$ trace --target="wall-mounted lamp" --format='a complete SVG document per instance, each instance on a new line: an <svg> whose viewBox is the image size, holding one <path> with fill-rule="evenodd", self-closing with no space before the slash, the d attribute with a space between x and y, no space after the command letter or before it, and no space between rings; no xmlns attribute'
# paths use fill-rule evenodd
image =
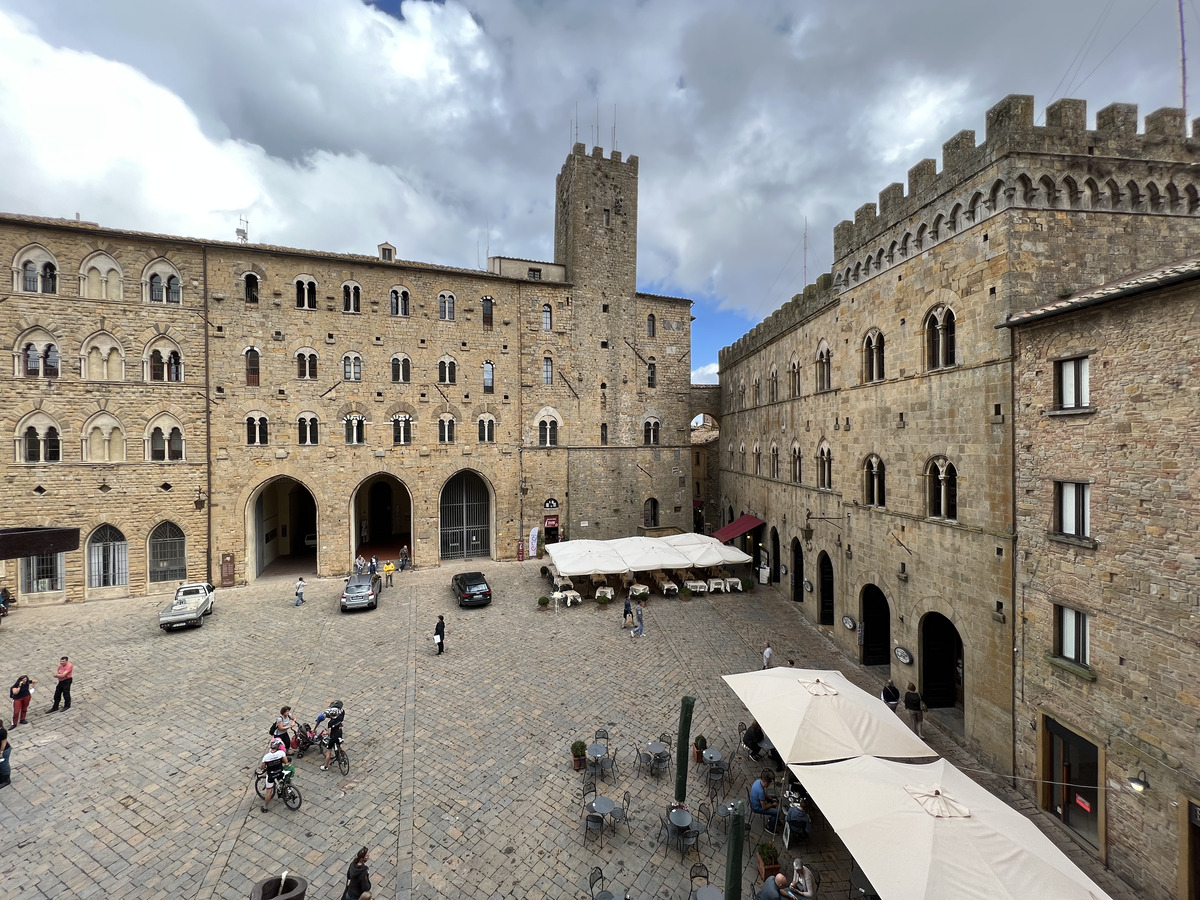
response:
<svg viewBox="0 0 1200 900"><path fill-rule="evenodd" d="M1141 769L1136 776L1129 776L1129 782L1133 790L1140 793L1148 789L1149 785L1147 773L1144 769Z"/></svg>
<svg viewBox="0 0 1200 900"><path fill-rule="evenodd" d="M194 501L195 510L203 510L205 507L208 494L198 487L196 497Z"/></svg>
<svg viewBox="0 0 1200 900"><path fill-rule="evenodd" d="M823 521L835 523L835 527L840 528L836 523L840 522L844 517L834 517L814 516L811 511L806 511L805 525L801 530L801 535L805 541L811 540L813 533L813 529L809 523L812 521ZM840 536L839 538L839 546L840 544Z"/></svg>

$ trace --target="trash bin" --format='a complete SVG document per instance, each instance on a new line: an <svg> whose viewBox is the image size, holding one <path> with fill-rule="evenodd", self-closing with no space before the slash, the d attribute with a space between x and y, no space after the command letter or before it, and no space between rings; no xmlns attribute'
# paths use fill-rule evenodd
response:
<svg viewBox="0 0 1200 900"><path fill-rule="evenodd" d="M286 873L283 877L275 876L259 882L255 884L250 895L250 900L305 900L307 889L307 879Z"/></svg>

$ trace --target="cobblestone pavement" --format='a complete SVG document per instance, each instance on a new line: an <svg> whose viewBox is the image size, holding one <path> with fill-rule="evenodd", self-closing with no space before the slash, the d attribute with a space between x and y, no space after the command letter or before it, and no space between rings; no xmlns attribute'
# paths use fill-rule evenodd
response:
<svg viewBox="0 0 1200 900"><path fill-rule="evenodd" d="M0 874L13 897L246 898L254 881L287 870L310 879L309 897L339 897L346 867L358 846L369 846L375 897L436 898L464 891L479 897L586 898L592 866L635 897L686 898L691 864L659 841L659 816L673 796L673 778L653 780L634 771L634 744L676 729L681 696L696 697L693 732L728 754L747 713L718 676L759 667L762 641L771 639L779 662L793 656L799 666L838 668L870 690L884 677L849 662L775 589L686 601L654 599L647 608L645 636L634 641L621 625L621 604L538 610L535 599L546 591L536 563L482 563L497 596L491 607L459 611L448 588L452 567L399 574L375 611L339 614L340 579L312 580L304 607L294 608L290 578L264 578L251 587L218 591L215 613L203 628L163 634L155 622L164 597L15 610L0 629L7 683L24 671L40 681L27 724L11 730L13 785L0 792ZM314 752L296 762L303 808L262 813L250 779L267 744L267 727L285 702L306 722L335 697L345 701L350 773L322 772ZM606 726L620 762L616 784L600 786L613 799L632 794L631 826L585 844L568 744ZM840 896L848 887L849 855L826 826L801 853L822 871L825 896ZM1038 824L1117 899L1134 896L1043 815ZM76 663L73 708L48 715L57 659L65 653ZM714 884L724 883L726 842L719 823L697 851ZM960 767L980 765L934 728L926 738ZM447 617L447 653L437 657L431 632L438 613ZM989 787L1023 810L1029 807L1002 779L986 779ZM690 768L689 805L704 800L702 769ZM742 873L747 892L756 874L751 860Z"/></svg>

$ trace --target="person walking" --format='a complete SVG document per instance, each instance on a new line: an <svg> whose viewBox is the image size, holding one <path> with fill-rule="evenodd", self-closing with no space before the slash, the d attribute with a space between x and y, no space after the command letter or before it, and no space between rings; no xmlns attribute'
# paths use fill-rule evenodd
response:
<svg viewBox="0 0 1200 900"><path fill-rule="evenodd" d="M445 646L445 625L443 616L439 614L434 634L434 639L437 646L437 654L440 655L444 652Z"/></svg>
<svg viewBox="0 0 1200 900"><path fill-rule="evenodd" d="M10 698L13 703L13 712L12 727L27 723L27 712L36 681L31 679L26 675L21 675L10 689Z"/></svg>
<svg viewBox="0 0 1200 900"><path fill-rule="evenodd" d="M305 602L304 593L306 586L306 581L302 576L298 578L295 587L295 606L299 606Z"/></svg>
<svg viewBox="0 0 1200 900"><path fill-rule="evenodd" d="M343 900L360 900L371 891L371 883L367 864L370 859L368 847L363 846L348 867L346 885L342 896Z"/></svg>
<svg viewBox="0 0 1200 900"><path fill-rule="evenodd" d="M622 628L626 627L631 619L634 619L634 615L631 604L630 597L626 596L624 604Z"/></svg>
<svg viewBox="0 0 1200 900"><path fill-rule="evenodd" d="M639 636L643 636L645 632L644 615L644 600L639 598L634 611L636 626L630 633L631 639Z"/></svg>
<svg viewBox="0 0 1200 900"><path fill-rule="evenodd" d="M383 570L385 577L385 586L393 586L393 575L396 569L395 564L390 560L388 560L384 563Z"/></svg>
<svg viewBox="0 0 1200 900"><path fill-rule="evenodd" d="M0 722L0 788L7 786L11 783L11 773L9 761L11 746L8 740L8 732Z"/></svg>
<svg viewBox="0 0 1200 900"><path fill-rule="evenodd" d="M373 555L370 559L369 564L369 574L374 575L378 572L379 566L377 556Z"/></svg>
<svg viewBox="0 0 1200 900"><path fill-rule="evenodd" d="M409 553L409 549L407 545L401 547L400 556L400 571L403 572L407 569L410 561Z"/></svg>
<svg viewBox="0 0 1200 900"><path fill-rule="evenodd" d="M262 766L266 774L266 784L264 794L264 802L261 808L261 812L268 812L271 801L285 777L284 767L290 762L285 749L283 740L276 737L271 739L270 748L262 759Z"/></svg>
<svg viewBox="0 0 1200 900"><path fill-rule="evenodd" d="M63 711L71 708L71 688L73 680L73 665L66 656L62 656L56 674L57 683L52 706L47 712L54 712L59 711L61 702Z"/></svg>
<svg viewBox="0 0 1200 900"><path fill-rule="evenodd" d="M893 679L888 679L884 687L881 692L880 697L894 713L899 705L900 697L899 689L894 685Z"/></svg>
<svg viewBox="0 0 1200 900"><path fill-rule="evenodd" d="M909 682L903 698L904 706L910 717L913 729L918 737L922 737L923 716L926 709L926 706L921 695L913 682Z"/></svg>
<svg viewBox="0 0 1200 900"><path fill-rule="evenodd" d="M765 643L762 657L763 661L763 670L768 669L772 667L773 662L773 652L769 641Z"/></svg>

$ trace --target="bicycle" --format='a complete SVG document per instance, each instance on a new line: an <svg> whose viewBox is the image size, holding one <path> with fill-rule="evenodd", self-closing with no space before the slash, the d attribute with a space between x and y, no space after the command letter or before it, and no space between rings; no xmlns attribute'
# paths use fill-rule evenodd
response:
<svg viewBox="0 0 1200 900"><path fill-rule="evenodd" d="M350 765L348 757L340 742L333 748L333 755L332 762L336 763L342 775L345 776L349 774ZM322 747L329 750L329 738L327 734L322 741Z"/></svg>
<svg viewBox="0 0 1200 900"><path fill-rule="evenodd" d="M294 811L301 807L302 799L299 789L292 782L295 766L289 765L284 767L284 779L276 786L276 794L288 808ZM265 799L266 781L266 771L260 767L256 772L255 779L255 790L260 799Z"/></svg>

